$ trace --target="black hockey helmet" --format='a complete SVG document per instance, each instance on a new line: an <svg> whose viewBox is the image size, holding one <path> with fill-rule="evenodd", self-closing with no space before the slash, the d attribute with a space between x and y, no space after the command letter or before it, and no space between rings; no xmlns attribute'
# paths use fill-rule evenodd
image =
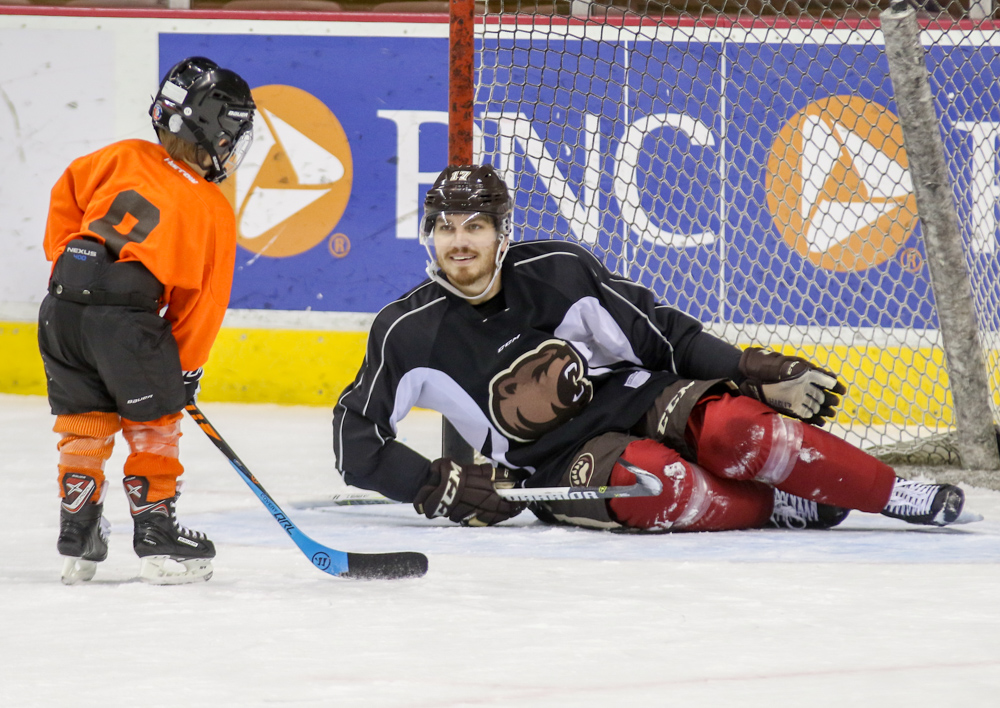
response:
<svg viewBox="0 0 1000 708"><path fill-rule="evenodd" d="M421 238L425 240L432 234L438 215L442 213L481 213L492 217L499 237L508 237L511 232L512 201L507 186L490 164L481 165L450 166L441 172L433 186L427 193L424 203L424 215L421 224Z"/></svg>
<svg viewBox="0 0 1000 708"><path fill-rule="evenodd" d="M220 67L212 60L202 57L190 57L173 66L164 77L149 111L154 128L162 129L202 148L211 159L212 167L207 170L205 178L213 182L221 182L238 167L250 146L253 136L253 118L256 107L248 84L234 72Z"/></svg>

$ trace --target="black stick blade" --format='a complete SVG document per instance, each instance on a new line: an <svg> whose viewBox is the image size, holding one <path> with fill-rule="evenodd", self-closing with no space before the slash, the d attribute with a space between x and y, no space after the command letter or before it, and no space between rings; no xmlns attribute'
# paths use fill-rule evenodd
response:
<svg viewBox="0 0 1000 708"><path fill-rule="evenodd" d="M348 570L341 577L360 579L392 579L422 577L428 571L428 560L425 555L415 552L398 552L369 554L348 552Z"/></svg>

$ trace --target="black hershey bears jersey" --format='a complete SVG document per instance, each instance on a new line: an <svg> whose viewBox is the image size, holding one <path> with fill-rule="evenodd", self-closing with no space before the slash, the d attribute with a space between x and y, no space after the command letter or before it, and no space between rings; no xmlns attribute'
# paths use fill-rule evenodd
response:
<svg viewBox="0 0 1000 708"><path fill-rule="evenodd" d="M395 439L398 422L415 406L441 412L473 447L496 463L531 474L526 486L554 485L577 447L591 438L608 431L626 431L636 424L666 386L680 379L734 378L740 351L703 332L700 322L673 308L657 304L649 290L610 273L589 251L575 244L559 241L513 243L502 267L502 292L484 305L473 306L429 280L383 309L373 322L364 363L354 383L345 390L334 410L334 452L346 483L378 491L399 501L411 501L429 476L430 461Z"/></svg>

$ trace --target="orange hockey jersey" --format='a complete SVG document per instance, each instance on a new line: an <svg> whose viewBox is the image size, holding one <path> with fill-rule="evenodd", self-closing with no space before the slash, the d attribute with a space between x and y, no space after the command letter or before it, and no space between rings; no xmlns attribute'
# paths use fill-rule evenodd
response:
<svg viewBox="0 0 1000 708"><path fill-rule="evenodd" d="M54 263L70 241L81 236L95 237L120 253L119 261L139 261L164 285L163 305L179 348L182 370L194 370L205 364L221 325L230 298L236 251L236 229L234 212L218 187L191 172L188 166L172 159L161 145L142 140L123 140L72 162L52 190L44 243L45 256Z"/></svg>

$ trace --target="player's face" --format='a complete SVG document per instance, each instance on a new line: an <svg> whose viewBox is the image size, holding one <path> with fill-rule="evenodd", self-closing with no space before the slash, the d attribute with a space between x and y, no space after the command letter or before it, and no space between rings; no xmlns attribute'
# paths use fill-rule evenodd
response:
<svg viewBox="0 0 1000 708"><path fill-rule="evenodd" d="M492 218L481 214L444 214L438 215L433 232L433 242L438 265L451 283L464 293L472 295L482 292L493 278L497 251L501 245Z"/></svg>

